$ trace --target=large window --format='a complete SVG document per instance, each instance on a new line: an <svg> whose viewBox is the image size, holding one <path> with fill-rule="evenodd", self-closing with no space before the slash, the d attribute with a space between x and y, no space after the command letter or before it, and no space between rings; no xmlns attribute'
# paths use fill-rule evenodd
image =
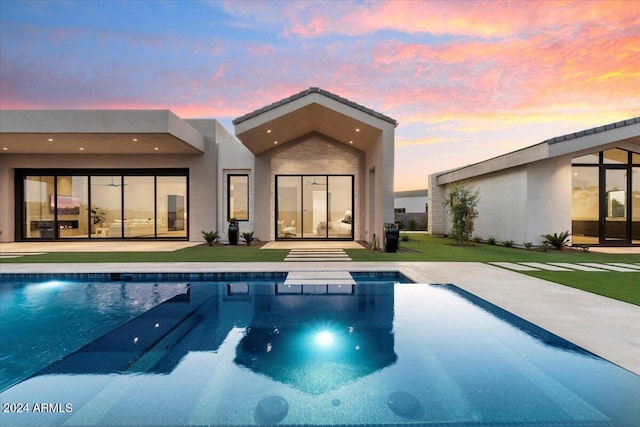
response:
<svg viewBox="0 0 640 427"><path fill-rule="evenodd" d="M640 244L640 179L637 175L640 168L640 155L620 148L615 148L574 158L572 164L572 244L594 244L617 245Z"/></svg>
<svg viewBox="0 0 640 427"><path fill-rule="evenodd" d="M187 172L183 170L162 170L90 171L46 170L39 174L29 171L17 170L16 181L22 183L17 193L22 205L21 219L18 224L18 235L25 239L73 239L172 238L187 238Z"/></svg>
<svg viewBox="0 0 640 427"><path fill-rule="evenodd" d="M353 183L354 177L350 175L278 175L276 179L276 238L281 239L353 239L354 216L353 211Z"/></svg>
<svg viewBox="0 0 640 427"><path fill-rule="evenodd" d="M239 221L249 221L249 175L227 175L227 211L228 215L227 219L234 218Z"/></svg>

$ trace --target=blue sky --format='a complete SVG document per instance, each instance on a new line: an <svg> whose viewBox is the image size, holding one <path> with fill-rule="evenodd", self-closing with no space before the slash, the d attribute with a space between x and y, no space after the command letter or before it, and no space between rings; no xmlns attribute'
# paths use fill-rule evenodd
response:
<svg viewBox="0 0 640 427"><path fill-rule="evenodd" d="M215 117L233 133L232 119L312 86L318 86L390 116L401 122L396 131L396 190L426 188L428 174L482 160L568 133L640 115L640 1L399 1L260 1L0 1L0 107L4 109L166 108L185 118Z"/></svg>

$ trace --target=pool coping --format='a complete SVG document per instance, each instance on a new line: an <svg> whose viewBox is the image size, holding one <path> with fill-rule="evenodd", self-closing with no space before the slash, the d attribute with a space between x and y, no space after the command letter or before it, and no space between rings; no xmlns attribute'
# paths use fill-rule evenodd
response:
<svg viewBox="0 0 640 427"><path fill-rule="evenodd" d="M154 276L163 273L183 278L177 280L216 280L207 278L230 274L244 275L258 273L275 276L294 271L398 272L417 283L451 283L555 334L640 376L640 307L634 305L518 273L487 264L474 262L357 262L341 263L321 262L269 263L179 262L175 263L98 263L34 264L30 263L2 264L1 281L14 281L18 277L29 280L44 280L48 278L60 278L73 279L80 276L111 277L111 273L124 274L143 274L152 282Z"/></svg>

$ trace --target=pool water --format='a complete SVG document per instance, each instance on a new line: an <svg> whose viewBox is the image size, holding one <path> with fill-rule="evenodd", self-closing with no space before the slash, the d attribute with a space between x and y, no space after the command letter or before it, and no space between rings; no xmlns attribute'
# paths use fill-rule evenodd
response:
<svg viewBox="0 0 640 427"><path fill-rule="evenodd" d="M50 280L36 283L0 283L0 392L5 389L79 348L127 321L178 294L186 292L186 283L150 283L74 282L59 280Z"/></svg>
<svg viewBox="0 0 640 427"><path fill-rule="evenodd" d="M29 411L1 413L3 426L62 425L232 425L274 424L293 425L418 425L627 426L640 424L640 377L629 372L452 285L372 283L349 286L286 286L281 283L192 283L157 306L95 340L0 394L2 404L31 404ZM54 404L52 412L33 412L34 401Z"/></svg>

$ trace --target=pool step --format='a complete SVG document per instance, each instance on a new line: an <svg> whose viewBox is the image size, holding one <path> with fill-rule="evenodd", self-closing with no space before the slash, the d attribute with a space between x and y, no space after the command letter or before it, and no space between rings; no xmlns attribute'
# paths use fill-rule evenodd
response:
<svg viewBox="0 0 640 427"><path fill-rule="evenodd" d="M196 314L206 301L190 302L189 292L177 295L129 321L117 328L45 368L34 375L53 374L107 374L128 371L138 372L147 370L159 360L173 344L178 341L202 319Z"/></svg>
<svg viewBox="0 0 640 427"><path fill-rule="evenodd" d="M342 249L318 249L311 248L307 249L291 249L283 261L311 261L316 262L351 261L351 259L347 253Z"/></svg>
<svg viewBox="0 0 640 427"><path fill-rule="evenodd" d="M294 271L288 273L284 283L285 286L302 285L354 285L356 283L352 276L349 272L341 271Z"/></svg>

